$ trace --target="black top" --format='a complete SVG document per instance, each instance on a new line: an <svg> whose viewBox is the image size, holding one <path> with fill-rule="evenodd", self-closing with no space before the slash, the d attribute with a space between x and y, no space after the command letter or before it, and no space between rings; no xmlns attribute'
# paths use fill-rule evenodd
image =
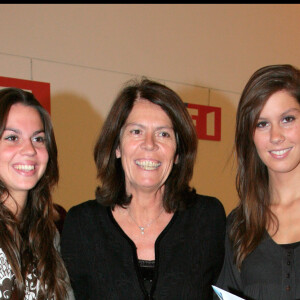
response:
<svg viewBox="0 0 300 300"><path fill-rule="evenodd" d="M196 195L196 199L192 207L184 211L175 213L170 222L156 240L155 247L155 265L152 286L149 296L144 286L143 278L140 272L135 243L124 233L113 217L110 209L102 206L95 200L91 200L71 208L67 215L64 226L61 245L62 255L69 273L76 300L103 300L154 299L207 300L212 299L213 292L211 284L215 284L218 275L222 266L224 255L224 243L226 218L224 209L220 201L212 197ZM195 197L190 194L186 197Z"/></svg>
<svg viewBox="0 0 300 300"><path fill-rule="evenodd" d="M152 283L154 278L155 262L154 260L139 260L139 268L144 282L144 286L149 296L152 287Z"/></svg>
<svg viewBox="0 0 300 300"><path fill-rule="evenodd" d="M232 248L227 234L225 244L225 261L219 278L216 286L233 293L248 300L300 300L300 249L299 244L295 243L290 246L276 244L266 231L264 238L257 248L245 258L242 264L240 273L233 261L233 255ZM228 223L230 224L231 213ZM213 299L218 299L216 295Z"/></svg>

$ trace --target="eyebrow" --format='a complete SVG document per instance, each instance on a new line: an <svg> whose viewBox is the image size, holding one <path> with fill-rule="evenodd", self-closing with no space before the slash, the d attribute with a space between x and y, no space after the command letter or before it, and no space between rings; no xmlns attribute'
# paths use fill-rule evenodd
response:
<svg viewBox="0 0 300 300"><path fill-rule="evenodd" d="M289 109L280 115L282 115L282 116L294 111L296 112L300 112L300 109L298 108L291 108Z"/></svg>
<svg viewBox="0 0 300 300"><path fill-rule="evenodd" d="M22 132L18 129L7 127L3 129L5 130L3 131L10 131L14 132L18 134L22 134ZM40 130L35 131L32 136L33 136L37 135L41 133L45 133L45 130L44 129L40 129Z"/></svg>
<svg viewBox="0 0 300 300"><path fill-rule="evenodd" d="M283 112L280 116L282 117L292 112L300 112L300 109L298 108L291 108ZM261 116L263 117L259 117L258 120L261 120L268 119L268 118Z"/></svg>
<svg viewBox="0 0 300 300"><path fill-rule="evenodd" d="M132 123L127 123L124 125L124 129L125 128L129 126L137 126L142 128L146 128L148 126L145 126L139 123L131 122ZM161 126L156 127L155 126L156 130L165 129L169 129L173 130L175 129L171 126L163 125Z"/></svg>

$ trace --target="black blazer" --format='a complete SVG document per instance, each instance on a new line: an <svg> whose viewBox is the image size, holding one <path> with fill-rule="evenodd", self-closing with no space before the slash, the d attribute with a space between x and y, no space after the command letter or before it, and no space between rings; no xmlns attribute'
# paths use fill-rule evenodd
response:
<svg viewBox="0 0 300 300"><path fill-rule="evenodd" d="M89 200L70 209L65 220L61 243L62 255L69 273L76 300L132 300L136 299L191 300L196 299L207 300L212 299L213 290L210 285L215 283L223 263L225 227L226 218L223 206L219 200L213 197L196 195L196 200L192 206L184 211L176 212L170 222L156 240L155 247L156 266L151 295L148 295L143 287L143 280L139 273L137 253L135 245L117 224L113 217L110 209L101 205L95 200ZM186 197L195 197L190 194Z"/></svg>

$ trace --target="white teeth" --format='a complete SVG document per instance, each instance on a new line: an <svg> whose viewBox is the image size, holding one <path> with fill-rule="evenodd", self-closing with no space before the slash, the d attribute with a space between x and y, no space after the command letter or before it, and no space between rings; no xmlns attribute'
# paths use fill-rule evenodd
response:
<svg viewBox="0 0 300 300"><path fill-rule="evenodd" d="M290 150L292 148L290 148L286 149L277 151L271 151L271 153L272 153L279 156L282 155Z"/></svg>
<svg viewBox="0 0 300 300"><path fill-rule="evenodd" d="M34 165L16 165L15 168L19 170L28 171L30 171L34 169Z"/></svg>
<svg viewBox="0 0 300 300"><path fill-rule="evenodd" d="M153 170L157 168L161 165L160 163L156 163L152 161L136 161L136 164L146 170Z"/></svg>

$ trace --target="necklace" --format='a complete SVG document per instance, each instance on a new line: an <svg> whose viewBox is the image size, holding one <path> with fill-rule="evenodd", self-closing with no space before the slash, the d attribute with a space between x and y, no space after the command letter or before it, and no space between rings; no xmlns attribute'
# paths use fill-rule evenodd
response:
<svg viewBox="0 0 300 300"><path fill-rule="evenodd" d="M157 221L159 217L160 217L164 210L164 209L163 207L161 211L158 215L158 216L145 225L143 226L139 226L138 224L131 214L129 210L128 209L128 214L133 221L138 227L140 230L142 235L144 235L145 232L144 232L146 228L150 227L150 225L151 225L156 221Z"/></svg>

